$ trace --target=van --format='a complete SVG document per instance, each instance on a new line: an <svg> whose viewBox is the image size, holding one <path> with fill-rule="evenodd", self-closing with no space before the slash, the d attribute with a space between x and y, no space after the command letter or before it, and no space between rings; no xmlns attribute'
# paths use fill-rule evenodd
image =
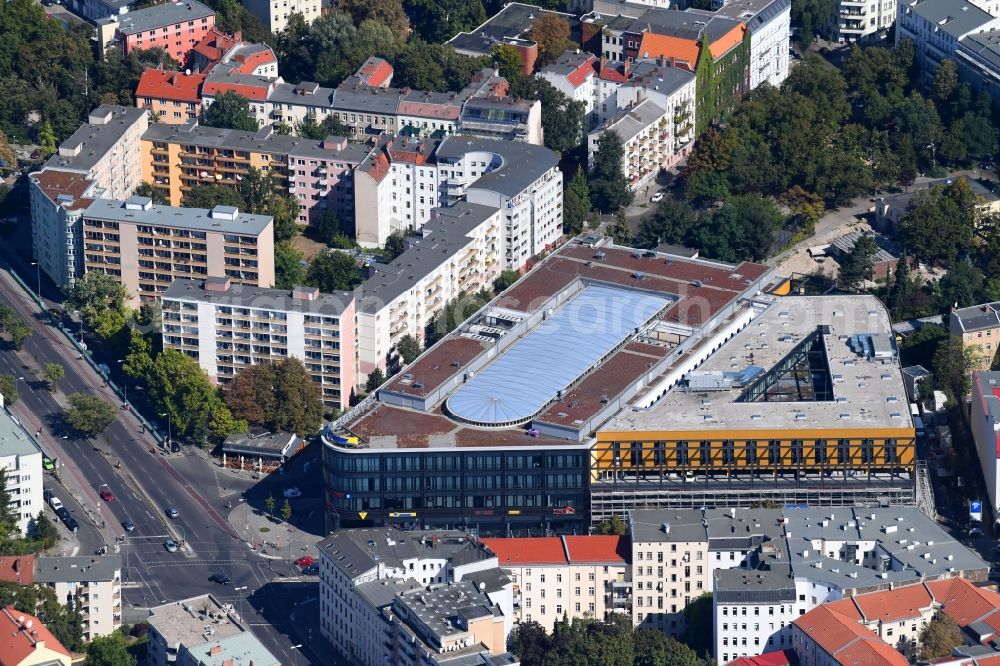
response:
<svg viewBox="0 0 1000 666"><path fill-rule="evenodd" d="M59 498L53 495L49 499L49 503L52 509L57 512L63 508L63 504Z"/></svg>

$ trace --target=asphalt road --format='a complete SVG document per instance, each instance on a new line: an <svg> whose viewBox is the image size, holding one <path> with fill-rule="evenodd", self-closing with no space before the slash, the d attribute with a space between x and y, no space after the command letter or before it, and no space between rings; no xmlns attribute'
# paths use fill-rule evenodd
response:
<svg viewBox="0 0 1000 666"><path fill-rule="evenodd" d="M96 548L95 538L114 545L117 537L125 537L118 547L126 562L124 619L131 622L143 619L147 607L209 592L259 620L250 624L257 635L282 663L321 663L306 647L290 649L303 640L286 634L296 629L291 623L274 625L258 617L257 609L264 606L294 570L286 562L263 559L248 549L223 516L223 504L251 490L250 483L228 478L222 481L206 462L185 460L183 475L167 459L157 453L155 441L141 429L135 418L123 411L105 433L92 441L69 436L62 422L63 409L12 349L0 349L0 372L26 378L18 381L19 399L10 410L29 430L41 432L40 442L48 454L59 459L61 476L75 480L85 496L81 499L96 527L86 525L85 516L77 516L89 548ZM34 328L34 334L25 341L22 352L40 367L50 362L63 364L66 373L58 385L65 394L81 391L94 392L112 402L118 402L63 335L37 319L29 298L3 276L0 280L0 302L14 306ZM186 541L186 548L177 553L167 553L162 543L171 535ZM232 586L222 587L207 580L215 572L227 573L233 580ZM101 484L107 484L116 498L108 503L96 496ZM135 522L136 530L128 535L120 524L127 518ZM166 517L165 508L174 505L181 515L174 521Z"/></svg>

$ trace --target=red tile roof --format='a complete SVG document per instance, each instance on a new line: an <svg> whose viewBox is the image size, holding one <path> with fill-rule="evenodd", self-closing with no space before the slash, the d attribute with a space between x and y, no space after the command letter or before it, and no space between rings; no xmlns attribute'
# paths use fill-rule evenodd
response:
<svg viewBox="0 0 1000 666"><path fill-rule="evenodd" d="M381 87L387 85L394 73L392 66L385 60L379 57L371 56L361 66L356 72L356 76L362 80L367 85L373 87Z"/></svg>
<svg viewBox="0 0 1000 666"><path fill-rule="evenodd" d="M830 655L834 655L855 640L877 638L875 634L857 622L834 611L827 605L821 605L795 620L794 624L798 627L824 650Z"/></svg>
<svg viewBox="0 0 1000 666"><path fill-rule="evenodd" d="M609 81L620 82L624 83L627 79L626 74L619 70L615 65L607 63L607 61L602 57L598 69L598 77L603 80Z"/></svg>
<svg viewBox="0 0 1000 666"><path fill-rule="evenodd" d="M8 582L23 585L30 585L33 581L34 555L24 555L22 556L4 556L0 557L0 582Z"/></svg>
<svg viewBox="0 0 1000 666"><path fill-rule="evenodd" d="M70 653L36 617L17 610L12 606L8 606L0 612L0 666L17 666L27 660L39 646L69 657Z"/></svg>
<svg viewBox="0 0 1000 666"><path fill-rule="evenodd" d="M597 59L592 55L582 63L574 70L570 72L567 78L571 85L576 88L583 84L586 80L588 76L594 74L594 64Z"/></svg>
<svg viewBox="0 0 1000 666"><path fill-rule="evenodd" d="M918 584L906 586L883 592L856 596L853 601L862 614L866 622L878 621L893 622L922 616L923 612L931 606L933 601L931 595L923 585Z"/></svg>
<svg viewBox="0 0 1000 666"><path fill-rule="evenodd" d="M528 565L567 564L567 559L562 539L558 537L531 537L527 538L490 538L482 539L482 543L497 555L501 567L513 564Z"/></svg>
<svg viewBox="0 0 1000 666"><path fill-rule="evenodd" d="M589 535L585 536L564 536L565 547L570 563L625 563L626 555L628 548L625 537L610 535Z"/></svg>
<svg viewBox="0 0 1000 666"><path fill-rule="evenodd" d="M213 27L192 49L192 51L202 56L211 63L213 63L221 59L225 53L241 40L241 34L229 35L217 27Z"/></svg>
<svg viewBox="0 0 1000 666"><path fill-rule="evenodd" d="M863 640L855 642L836 653L835 658L841 666L908 666L908 662L899 652L877 638L873 640Z"/></svg>
<svg viewBox="0 0 1000 666"><path fill-rule="evenodd" d="M797 658L794 652L790 650L782 650L780 651L770 652L757 656L751 656L741 657L728 663L726 666L788 666L797 663Z"/></svg>
<svg viewBox="0 0 1000 666"><path fill-rule="evenodd" d="M205 78L205 74L186 74L182 72L168 71L151 68L147 68L142 74L136 89L136 98L148 98L195 103L199 103L201 99L201 88Z"/></svg>
<svg viewBox="0 0 1000 666"><path fill-rule="evenodd" d="M965 579L958 577L927 583L927 587L933 596L935 601L942 604L944 611L963 627L982 618L987 615L995 612L1000 606L1000 595L990 591L976 586Z"/></svg>

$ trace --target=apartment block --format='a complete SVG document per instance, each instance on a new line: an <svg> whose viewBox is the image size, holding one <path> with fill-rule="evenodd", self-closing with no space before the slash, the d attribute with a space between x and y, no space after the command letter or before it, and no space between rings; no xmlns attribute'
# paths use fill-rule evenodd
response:
<svg viewBox="0 0 1000 666"><path fill-rule="evenodd" d="M208 71L217 64L230 65L238 68L243 73L252 75L278 77L277 57L269 45L243 41L242 32L238 31L231 35L213 27L192 49L191 66L193 70L204 73Z"/></svg>
<svg viewBox="0 0 1000 666"><path fill-rule="evenodd" d="M448 302L463 294L470 295L490 286L503 269L497 258L503 233L502 211L493 207L461 202L449 208L434 209L431 220L421 230L418 238L408 240L408 249L388 265L372 265L369 278L358 289L358 321L359 381L376 368L384 369L400 338L409 334L421 341L425 336L425 329Z"/></svg>
<svg viewBox="0 0 1000 666"><path fill-rule="evenodd" d="M93 199L101 197L126 199L142 181L140 141L149 124L149 112L143 109L109 105L102 105L92 112L85 123L68 139L59 146L58 152L47 161L41 170L29 175L32 216L32 233L33 253L42 271L60 287L70 286L82 272L82 229L79 223L80 215Z"/></svg>
<svg viewBox="0 0 1000 666"><path fill-rule="evenodd" d="M306 224L327 209L335 209L344 220L354 216L353 168L369 154L366 147L339 139L317 141L277 134L271 125L255 133L201 126L191 121L177 126L160 123L152 125L142 137L142 177L162 193L172 205L181 205L185 191L198 184L220 184L236 187L251 166L272 177L278 190L292 190L300 204L299 223Z"/></svg>
<svg viewBox="0 0 1000 666"><path fill-rule="evenodd" d="M278 34L287 28L289 17L296 12L303 17L306 24L310 24L321 15L321 4L320 0L265 0L248 0L245 4L248 11L258 17L266 28L273 34Z"/></svg>
<svg viewBox="0 0 1000 666"><path fill-rule="evenodd" d="M962 343L963 347L972 351L975 359L974 370L984 372L990 369L1000 347L1000 301L962 308L956 308L951 311L949 318L949 330L952 338Z"/></svg>
<svg viewBox="0 0 1000 666"><path fill-rule="evenodd" d="M175 279L184 278L225 277L238 284L267 287L273 286L275 277L274 258L273 220L270 216L248 214L229 206L217 206L213 209L183 208L153 204L151 198L134 196L126 200L97 199L82 214L85 272L100 271L112 276L125 286L131 300L146 301L159 297Z"/></svg>
<svg viewBox="0 0 1000 666"><path fill-rule="evenodd" d="M497 556L500 567L513 580L515 621L520 622L537 622L549 632L553 631L554 625L565 617L610 620L615 613L626 613L627 590L630 580L628 544L626 537L594 535L526 538L483 538L482 543Z"/></svg>
<svg viewBox="0 0 1000 666"><path fill-rule="evenodd" d="M613 106L617 111L588 135L588 153L591 163L597 151L601 136L608 131L616 132L622 140L624 149L622 168L632 190L639 189L655 179L660 170L674 166L690 152L694 140L696 79L694 74L684 70L648 61L639 63L635 68L643 70L635 74L602 103L602 113L605 106Z"/></svg>
<svg viewBox="0 0 1000 666"><path fill-rule="evenodd" d="M893 24L896 19L897 7L897 0L838 0L832 31L834 40L843 43L852 43L878 37L885 34Z"/></svg>
<svg viewBox="0 0 1000 666"><path fill-rule="evenodd" d="M127 13L135 0L67 0L66 5L72 12L91 22L96 23L107 18Z"/></svg>
<svg viewBox="0 0 1000 666"><path fill-rule="evenodd" d="M188 121L195 121L200 117L202 108L201 89L206 75L199 73L190 73L148 68L141 74L136 90L136 105L140 108L148 109L151 115L157 122L171 124L181 124Z"/></svg>
<svg viewBox="0 0 1000 666"><path fill-rule="evenodd" d="M914 44L922 74L928 82L943 59L954 59L961 42L968 37L1000 29L1000 18L991 14L976 3L965 0L899 0L896 10L895 42L897 47L901 40L910 39Z"/></svg>
<svg viewBox="0 0 1000 666"><path fill-rule="evenodd" d="M763 83L768 83L779 88L789 73L789 59L791 28L790 14L791 0L721 0L714 0L713 5L714 15L744 21L750 34L749 89L753 90ZM888 23L882 22L882 26L891 25L895 18L895 0L875 0L888 14ZM863 3L845 0L843 4L856 6Z"/></svg>
<svg viewBox="0 0 1000 666"><path fill-rule="evenodd" d="M986 487L990 509L995 522L1000 514L1000 458L1000 373L987 371L974 371L972 378L972 392L970 406L970 417L971 427Z"/></svg>
<svg viewBox="0 0 1000 666"><path fill-rule="evenodd" d="M9 496L10 507L17 520L17 528L21 534L25 535L29 533L38 515L44 509L43 496L43 483L42 454L41 450L19 423L15 421L6 409L0 409L0 469L4 470L6 478L6 490ZM0 406L4 397L0 396Z"/></svg>
<svg viewBox="0 0 1000 666"><path fill-rule="evenodd" d="M99 40L104 48L119 44L124 55L135 49L162 48L169 56L182 65L187 63L193 48L215 27L215 11L196 0L183 0L151 6L99 21L97 31Z"/></svg>
<svg viewBox="0 0 1000 666"><path fill-rule="evenodd" d="M154 666L219 666L240 664L260 666L280 666L280 662L253 634L231 603L222 603L210 593L150 608L147 622L149 626L148 663Z"/></svg>
<svg viewBox="0 0 1000 666"><path fill-rule="evenodd" d="M574 101L582 102L585 107L585 113L590 117L598 102L597 88L596 83L598 62L597 57L590 53L577 50L565 52L554 62L547 65L538 71L537 76L545 80L558 90Z"/></svg>
<svg viewBox="0 0 1000 666"><path fill-rule="evenodd" d="M513 598L511 581L498 567L497 556L464 533L451 531L368 530L339 530L320 542L320 626L323 634L345 659L362 666L396 665L401 666L515 666L520 662L506 651L506 640L513 626Z"/></svg>
<svg viewBox="0 0 1000 666"><path fill-rule="evenodd" d="M340 410L347 409L356 382L357 342L354 293L320 294L315 288L297 287L291 291L236 284L228 278L209 278L203 281L176 280L162 296L162 330L164 347L177 349L194 358L212 379L225 385L243 368L277 359L293 357L301 360L320 388L325 404Z"/></svg>
<svg viewBox="0 0 1000 666"><path fill-rule="evenodd" d="M122 626L122 596L121 587L122 557L118 555L99 556L40 557L35 560L34 581L52 587L58 600L77 599L82 620L83 640L90 641L96 637L110 635Z"/></svg>

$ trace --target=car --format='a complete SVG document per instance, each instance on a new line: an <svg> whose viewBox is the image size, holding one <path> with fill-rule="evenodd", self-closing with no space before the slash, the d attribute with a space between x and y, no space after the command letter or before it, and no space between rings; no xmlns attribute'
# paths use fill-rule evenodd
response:
<svg viewBox="0 0 1000 666"><path fill-rule="evenodd" d="M43 470L48 471L53 471L55 468L54 462L52 459L43 456L42 460L42 464Z"/></svg>
<svg viewBox="0 0 1000 666"><path fill-rule="evenodd" d="M48 500L51 507L54 511L58 514L63 505L60 499L53 495Z"/></svg>
<svg viewBox="0 0 1000 666"><path fill-rule="evenodd" d="M291 487L285 489L283 493L285 498L296 498L301 497L302 493L297 487Z"/></svg>
<svg viewBox="0 0 1000 666"><path fill-rule="evenodd" d="M989 162L985 162L980 164L980 167L985 170L991 170L994 168L994 164Z"/></svg>
<svg viewBox="0 0 1000 666"><path fill-rule="evenodd" d="M645 251L641 254L643 258L654 258L657 256L655 251Z"/></svg>
<svg viewBox="0 0 1000 666"><path fill-rule="evenodd" d="M305 555L295 560L294 564L299 567L307 567L313 565L315 561L313 557L309 555Z"/></svg>
<svg viewBox="0 0 1000 666"><path fill-rule="evenodd" d="M300 572L304 575L319 575L319 566L315 564L304 567Z"/></svg>
<svg viewBox="0 0 1000 666"><path fill-rule="evenodd" d="M968 537L980 537L984 535L984 534L981 528L977 526L970 526L966 532Z"/></svg>
<svg viewBox="0 0 1000 666"><path fill-rule="evenodd" d="M122 522L122 526L126 532L131 532L135 530L135 526L134 522L130 519L126 519Z"/></svg>
<svg viewBox="0 0 1000 666"><path fill-rule="evenodd" d="M164 547L168 552L172 553L176 553L178 550L178 544L172 539L168 539L163 543Z"/></svg>
<svg viewBox="0 0 1000 666"><path fill-rule="evenodd" d="M165 511L167 516L172 519L176 519L179 515L178 511L174 506L168 506Z"/></svg>
<svg viewBox="0 0 1000 666"><path fill-rule="evenodd" d="M221 573L215 573L210 575L208 579L210 582L217 583L223 585L228 585L232 583L231 579L228 575Z"/></svg>
<svg viewBox="0 0 1000 666"><path fill-rule="evenodd" d="M665 193L661 190L656 192L650 199L651 203L658 203L662 201L665 197Z"/></svg>
<svg viewBox="0 0 1000 666"><path fill-rule="evenodd" d="M101 486L99 490L99 494L102 500L109 502L115 498L109 488L106 484Z"/></svg>

